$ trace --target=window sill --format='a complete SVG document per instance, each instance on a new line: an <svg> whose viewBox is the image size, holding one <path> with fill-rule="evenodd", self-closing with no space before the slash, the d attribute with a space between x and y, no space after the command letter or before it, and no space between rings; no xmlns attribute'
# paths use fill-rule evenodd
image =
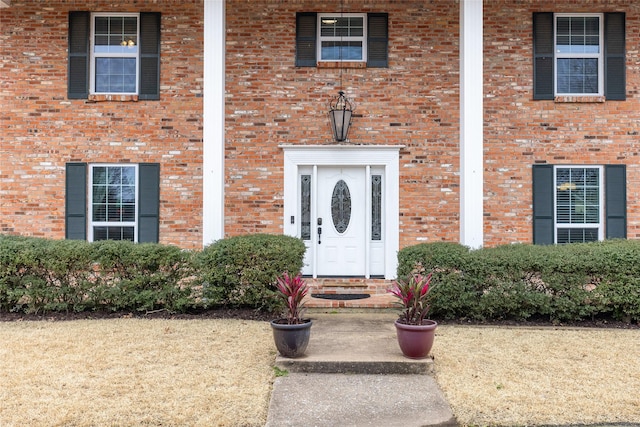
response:
<svg viewBox="0 0 640 427"><path fill-rule="evenodd" d="M336 69L345 69L349 68L358 69L363 69L367 67L366 62L362 61L317 61L317 68Z"/></svg>
<svg viewBox="0 0 640 427"><path fill-rule="evenodd" d="M89 102L102 102L106 101L127 102L138 102L138 95L128 95L106 94L91 94L87 97Z"/></svg>
<svg viewBox="0 0 640 427"><path fill-rule="evenodd" d="M605 96L556 96L553 100L557 103L603 103L607 100Z"/></svg>

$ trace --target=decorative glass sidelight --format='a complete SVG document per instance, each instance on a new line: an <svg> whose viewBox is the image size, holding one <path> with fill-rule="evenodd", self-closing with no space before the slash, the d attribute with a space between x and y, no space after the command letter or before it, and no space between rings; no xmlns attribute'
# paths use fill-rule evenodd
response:
<svg viewBox="0 0 640 427"><path fill-rule="evenodd" d="M334 227L338 234L343 234L347 229L349 225L351 216L351 195L347 183L343 180L339 180L336 184L333 191L331 201L331 210Z"/></svg>
<svg viewBox="0 0 640 427"><path fill-rule="evenodd" d="M311 175L301 175L301 192L300 196L301 204L301 240L311 240Z"/></svg>
<svg viewBox="0 0 640 427"><path fill-rule="evenodd" d="M371 240L376 241L380 241L382 232L382 176L380 175L371 175Z"/></svg>

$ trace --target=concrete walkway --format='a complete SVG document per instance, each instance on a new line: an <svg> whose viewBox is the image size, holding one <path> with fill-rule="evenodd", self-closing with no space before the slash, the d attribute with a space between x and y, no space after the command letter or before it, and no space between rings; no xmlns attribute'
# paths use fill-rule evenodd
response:
<svg viewBox="0 0 640 427"><path fill-rule="evenodd" d="M378 426L382 427L457 426L450 408L432 376L433 364L431 359L411 360L404 357L398 347L393 322L398 316L394 313L314 313L309 315L313 322L310 341L305 356L294 360L277 356L276 366L287 370L288 374L275 379L266 427L337 427Z"/></svg>

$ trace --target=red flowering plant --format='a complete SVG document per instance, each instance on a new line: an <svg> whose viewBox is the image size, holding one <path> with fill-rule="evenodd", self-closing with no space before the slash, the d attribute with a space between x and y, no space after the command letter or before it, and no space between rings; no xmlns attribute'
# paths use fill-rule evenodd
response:
<svg viewBox="0 0 640 427"><path fill-rule="evenodd" d="M303 300L308 292L308 287L306 283L299 274L293 277L286 272L277 278L276 286L280 297L285 301L285 317L289 325L305 323L307 320L303 319L302 315L305 310Z"/></svg>
<svg viewBox="0 0 640 427"><path fill-rule="evenodd" d="M408 279L404 280L398 279L388 291L398 298L398 305L403 309L398 322L410 325L421 325L429 311L430 307L430 284L433 272L425 276L420 273L413 273Z"/></svg>

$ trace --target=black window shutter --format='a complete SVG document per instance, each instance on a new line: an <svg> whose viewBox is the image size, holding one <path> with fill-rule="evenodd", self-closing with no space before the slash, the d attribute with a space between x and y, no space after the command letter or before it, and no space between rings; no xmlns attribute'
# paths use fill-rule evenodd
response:
<svg viewBox="0 0 640 427"><path fill-rule="evenodd" d="M315 67L317 62L316 53L317 23L317 14L309 12L300 12L296 14L296 60L295 65L299 67Z"/></svg>
<svg viewBox="0 0 640 427"><path fill-rule="evenodd" d="M160 99L160 50L161 14L156 12L147 12L145 13L140 13L140 64L139 87L139 99L144 100L156 100Z"/></svg>
<svg viewBox="0 0 640 427"><path fill-rule="evenodd" d="M139 178L138 237L138 242L143 243L150 242L157 243L159 240L159 205L160 167L158 163L145 163L139 165Z"/></svg>
<svg viewBox="0 0 640 427"><path fill-rule="evenodd" d="M67 97L70 99L87 99L89 90L89 50L90 16L90 12L70 12L68 26L68 78L67 82L68 88L68 93Z"/></svg>
<svg viewBox="0 0 640 427"><path fill-rule="evenodd" d="M533 54L534 58L533 75L533 99L538 100L550 100L554 99L554 36L553 13L547 12L542 12L538 13L533 13Z"/></svg>
<svg viewBox="0 0 640 427"><path fill-rule="evenodd" d="M605 96L607 100L626 100L626 71L625 48L625 13L621 12L614 13L605 13L604 18L604 52L605 60L604 64L605 72Z"/></svg>
<svg viewBox="0 0 640 427"><path fill-rule="evenodd" d="M367 67L376 67L383 68L388 67L388 13L368 13L367 38Z"/></svg>
<svg viewBox="0 0 640 427"><path fill-rule="evenodd" d="M626 170L625 165L607 165L605 168L605 195L606 239L617 238L626 238Z"/></svg>
<svg viewBox="0 0 640 427"><path fill-rule="evenodd" d="M554 223L555 219L554 212L554 197L553 166L546 164L542 165L533 165L532 169L533 173L533 244L554 244Z"/></svg>
<svg viewBox="0 0 640 427"><path fill-rule="evenodd" d="M86 229L87 195L86 181L87 167L86 163L66 163L65 186L65 239L86 240Z"/></svg>

